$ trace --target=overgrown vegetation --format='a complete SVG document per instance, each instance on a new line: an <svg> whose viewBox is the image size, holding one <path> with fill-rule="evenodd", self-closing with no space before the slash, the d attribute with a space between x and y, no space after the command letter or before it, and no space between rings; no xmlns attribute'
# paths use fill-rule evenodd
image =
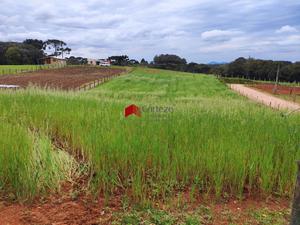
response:
<svg viewBox="0 0 300 225"><path fill-rule="evenodd" d="M273 84L276 82L271 81L257 80L253 80L244 78L234 77L218 77L220 81L225 83L228 84L247 84L251 85L260 84ZM288 82L278 82L278 84L286 86L293 87L300 86L300 83L298 82L292 82L294 83Z"/></svg>
<svg viewBox="0 0 300 225"><path fill-rule="evenodd" d="M0 65L35 65L44 64L43 57L48 56L54 56L56 57L61 55L63 59L64 54L70 54L71 50L66 43L60 40L52 39L45 41L34 39L27 39L22 42L0 42Z"/></svg>
<svg viewBox="0 0 300 225"><path fill-rule="evenodd" d="M162 54L161 55L155 56L153 62L151 62L149 66L151 67L163 69L169 69L177 71L184 71L186 72L197 73L216 74L225 77L232 77L243 78L252 80L256 80L275 81L278 67L279 67L279 80L287 82L300 82L300 62L293 63L288 61L283 61L263 60L251 58L246 59L242 57L238 58L230 63L224 63L200 64L192 62L188 64L185 59L176 55Z"/></svg>
<svg viewBox="0 0 300 225"><path fill-rule="evenodd" d="M277 72L279 68L279 81L296 82L300 82L300 62L293 63L288 61L281 61L263 60L251 58L246 59L241 57L225 66L218 67L219 73L223 76L228 76L244 78L255 80L264 80L271 81L269 80L275 81Z"/></svg>
<svg viewBox="0 0 300 225"><path fill-rule="evenodd" d="M40 175L38 188L44 190L57 182L49 181L56 172L64 170L51 156L55 151L49 142L58 139L68 144L68 152L88 162L90 166L90 190L95 194L102 193L108 196L113 196L115 192L122 193L132 201L147 203L166 200L175 193L189 190L191 198L206 194L212 194L218 197L225 196L243 196L244 192L251 194L290 196L293 188L296 169L295 160L299 158L300 152L299 146L300 118L296 113L283 118L280 113L248 101L232 92L213 76L183 73L150 69L137 68L129 74L117 78L89 92L69 93L45 91L34 89L15 92L0 91L0 117L2 122L8 126L2 126L0 153L0 178L2 190L13 192L26 197L39 192L33 191L38 183L29 171L32 165L36 165L41 170L32 170ZM124 108L131 103L142 107L168 107L173 109L169 112L150 110L142 111L142 118L134 117L125 118L123 114ZM43 147L39 148L39 160L32 155L36 148L30 136L31 130L36 130ZM9 135L13 127L19 127L20 133Z"/></svg>
<svg viewBox="0 0 300 225"><path fill-rule="evenodd" d="M23 198L31 199L37 195L45 194L50 189L55 189L59 188L60 181L69 179L68 174L72 173L72 167L76 164L70 156L61 150L54 150L48 137L44 135L39 134L35 131L30 131L28 127L27 128L16 122L9 122L4 118L5 114L1 114L0 138L0 189L8 194L8 197L12 200Z"/></svg>
<svg viewBox="0 0 300 225"><path fill-rule="evenodd" d="M255 224L266 225L278 225L287 224L288 219L290 214L289 210L270 210L266 208L258 209L239 210L234 211L225 208L218 214L211 208L200 204L200 206L191 211L184 208L179 211L159 210L151 208L139 209L127 209L121 212L115 213L113 216L111 224L132 225L146 224L149 225L153 224L160 225L190 225L213 224L228 224L235 225L240 224L251 225Z"/></svg>
<svg viewBox="0 0 300 225"><path fill-rule="evenodd" d="M44 56L43 47L43 41L30 39L28 39L23 42L0 42L0 65L16 65L41 64L42 57Z"/></svg>

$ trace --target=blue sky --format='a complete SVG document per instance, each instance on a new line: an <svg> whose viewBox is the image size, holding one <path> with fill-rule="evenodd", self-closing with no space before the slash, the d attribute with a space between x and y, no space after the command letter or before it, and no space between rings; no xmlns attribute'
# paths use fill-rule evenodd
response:
<svg viewBox="0 0 300 225"><path fill-rule="evenodd" d="M164 53L177 54L185 58L190 62L230 61L240 56L268 59L300 61L300 0L221 0L217 1L201 0L163 0L159 1L141 0L117 0L113 1L109 0L51 0L47 1L29 0L0 0L0 41L19 41L29 38L36 38L44 40L55 38L63 40L73 49L72 54L92 58L100 58L112 55L126 54L139 60L143 57L151 61L154 55Z"/></svg>

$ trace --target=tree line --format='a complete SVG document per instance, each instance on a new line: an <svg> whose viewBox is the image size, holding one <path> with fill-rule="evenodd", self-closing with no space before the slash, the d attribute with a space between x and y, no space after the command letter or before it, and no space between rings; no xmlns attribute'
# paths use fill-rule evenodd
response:
<svg viewBox="0 0 300 225"><path fill-rule="evenodd" d="M112 65L123 66L131 66L140 65L140 62L134 59L128 59L130 58L126 55L122 55L118 56L112 56L108 57L108 61L109 59ZM88 64L88 59L83 57L79 57L71 56L67 58L66 57L67 63L67 64L72 65L81 65Z"/></svg>
<svg viewBox="0 0 300 225"><path fill-rule="evenodd" d="M250 79L261 80L270 80L274 81L276 78L277 71L279 68L279 81L296 82L300 82L300 62L281 61L265 60L250 58L245 58L241 57L229 63L221 64L200 64L192 62L188 64L185 59L175 55L163 54L155 56L153 60L149 65L150 67L180 71L186 72L197 73L214 74L226 77L234 77Z"/></svg>
<svg viewBox="0 0 300 225"><path fill-rule="evenodd" d="M54 56L63 58L65 54L70 54L71 50L64 41L59 40L55 39L51 39L44 41L36 39L27 39L22 42L0 42L0 65L13 65L36 64L43 64L43 58L47 56Z"/></svg>
<svg viewBox="0 0 300 225"><path fill-rule="evenodd" d="M277 72L279 68L279 80L289 82L300 82L300 62L293 63L288 61L281 61L265 60L250 58L245 58L241 57L229 63L215 64L199 64L194 62L188 63L185 59L173 54L162 54L160 55L156 55L150 63L149 63L143 58L140 62L134 59L129 59L128 55L112 56L108 58L113 65L124 66L145 66L155 68L171 70L194 73L202 73L219 75L225 77L233 77L257 80L266 80L275 81Z"/></svg>
<svg viewBox="0 0 300 225"><path fill-rule="evenodd" d="M173 54L163 54L159 55L156 55L149 64L144 58L140 62L134 59L130 59L127 55L111 56L108 58L113 65L126 66L146 66L156 68L195 73L199 73L214 74L226 77L234 77L261 80L275 80L277 71L279 69L279 81L295 82L293 81L300 82L300 62L279 61L265 60L250 58L238 58L232 62L223 64L200 64L193 62L187 63L186 59L185 59ZM70 54L71 50L63 40L51 39L45 41L34 39L27 39L22 42L0 42L0 65L42 64L44 57L48 56L63 57ZM66 58L68 64L77 65L87 64L88 62L87 58L71 56Z"/></svg>

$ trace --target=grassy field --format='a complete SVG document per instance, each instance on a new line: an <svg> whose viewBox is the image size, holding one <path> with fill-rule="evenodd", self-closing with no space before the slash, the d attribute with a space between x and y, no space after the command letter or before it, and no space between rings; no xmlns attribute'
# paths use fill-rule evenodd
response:
<svg viewBox="0 0 300 225"><path fill-rule="evenodd" d="M45 69L49 69L57 67L58 66L52 65L0 65L0 75L7 75L19 73L29 71L33 71Z"/></svg>
<svg viewBox="0 0 300 225"><path fill-rule="evenodd" d="M287 95L276 95L276 96L289 101L295 102L299 104L300 104L300 95L293 96Z"/></svg>
<svg viewBox="0 0 300 225"><path fill-rule="evenodd" d="M174 193L189 192L192 199L209 193L217 197L226 196L242 197L244 193L265 196L272 194L280 196L290 196L293 191L296 171L295 161L299 158L300 116L296 113L286 117L280 113L251 102L235 94L213 76L137 68L128 75L124 75L87 92L70 93L45 91L36 89L14 92L0 91L0 119L2 125L0 129L0 189L6 193L12 193L20 199L29 199L34 196L44 194L49 189L59 189L59 183L63 180L69 180L80 174L85 174L89 183L88 188L93 194L104 194L108 198L116 193L121 193L133 202L149 203L174 197ZM124 117L124 108L130 104L135 104L143 108L141 117Z"/></svg>

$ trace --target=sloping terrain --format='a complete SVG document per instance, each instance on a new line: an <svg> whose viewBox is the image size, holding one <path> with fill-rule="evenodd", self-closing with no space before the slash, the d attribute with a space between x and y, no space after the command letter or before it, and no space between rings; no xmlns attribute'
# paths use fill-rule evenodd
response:
<svg viewBox="0 0 300 225"><path fill-rule="evenodd" d="M106 218L107 211L101 212L102 206L109 206L108 211L113 214L111 220L115 220L122 224L139 224L140 217L155 224L166 218L175 217L169 224L187 223L188 219L180 215L176 216L171 212L185 208L192 211L191 216L201 214L197 221L208 224L223 224L213 221L210 217L217 219L220 212L237 215L238 206L233 210L226 210L228 202L247 202L255 196L257 202L275 202L271 211L283 210L279 220L285 219L289 198L293 191L297 166L293 162L300 157L299 140L299 131L300 116L295 114L285 117L278 112L251 102L231 91L213 76L166 71L138 67L129 74L118 77L98 87L85 92L65 92L30 89L0 92L0 119L3 125L0 130L0 187L5 202L14 200L27 201L29 213L25 219L33 223L35 215L47 208L59 207L67 215L73 215L71 211L80 208L85 216L94 222L94 212L98 221ZM131 116L125 119L124 110L130 104L136 104L141 110L141 117ZM230 220L237 221L261 220L250 213L239 218L226 218L226 225ZM207 210L214 202L225 203L224 210ZM36 205L46 207L40 210L31 207L30 200ZM142 207L144 214L136 213L134 206ZM53 204L53 197L49 194L50 190L59 202ZM56 221L49 220L49 223L62 222L61 218L56 217ZM66 184L71 184L72 189L64 189ZM169 213L156 212L151 209L158 209ZM56 215L55 209L48 209ZM115 211L124 213L118 216ZM129 210L132 214L123 214ZM93 205L93 200L98 207Z"/></svg>
<svg viewBox="0 0 300 225"><path fill-rule="evenodd" d="M56 69L45 70L41 70L34 72L30 72L24 73L17 75L10 75L0 76L0 84L13 85L18 85L24 88L30 85L49 88L53 88L66 90L70 90L79 87L84 84L100 79L105 78L109 78L113 76L119 75L126 70L117 69L94 67L80 67L68 67Z"/></svg>

